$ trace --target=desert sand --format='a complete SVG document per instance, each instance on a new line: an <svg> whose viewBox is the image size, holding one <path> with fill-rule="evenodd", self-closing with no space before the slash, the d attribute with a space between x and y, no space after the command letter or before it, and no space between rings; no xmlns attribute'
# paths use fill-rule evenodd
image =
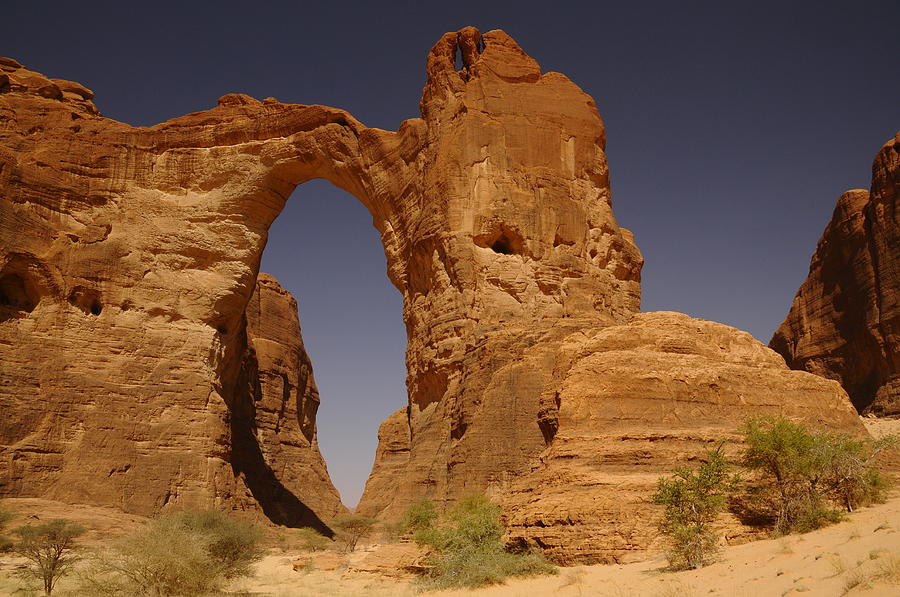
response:
<svg viewBox="0 0 900 597"><path fill-rule="evenodd" d="M726 597L757 597L803 595L819 597L856 596L900 597L900 496L895 494L887 503L852 513L843 523L815 532L724 547L718 562L699 570L673 573L665 571L666 560L662 556L635 564L562 567L556 576L508 581L505 585L477 589L427 593L443 597L533 597L544 595L567 597L609 596L686 597L711 595ZM282 597L404 597L419 594L410 580L352 571L362 560L383 546L369 544L351 556L347 564L335 570L294 571L292 565L304 553L275 548L258 564L256 577L233 582L225 594ZM92 529L82 543L95 547L138 526L143 519L104 508L66 505L35 499L5 499L0 507L18 512L18 520L27 522L39 513L41 519L64 515ZM11 574L21 561L7 555L0 560L0 595L29 595L15 590L21 585ZM55 594L62 597L79 595L75 577L63 578Z"/></svg>

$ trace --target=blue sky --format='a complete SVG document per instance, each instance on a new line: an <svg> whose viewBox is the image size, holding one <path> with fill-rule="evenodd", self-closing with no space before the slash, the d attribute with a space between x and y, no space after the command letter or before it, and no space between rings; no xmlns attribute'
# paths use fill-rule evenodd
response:
<svg viewBox="0 0 900 597"><path fill-rule="evenodd" d="M872 158L900 126L900 62L897 49L900 5L896 0L857 2L347 2L84 3L15 1L5 8L0 51L49 76L80 81L96 92L95 102L107 117L140 126L214 106L219 96L234 91L296 103L319 103L347 109L366 125L392 130L404 119L417 116L426 53L442 33L469 25L506 31L547 70L563 72L594 97L606 125L614 210L621 224L633 231L646 260L643 283L644 310L677 310L745 329L765 343L785 316L838 196L847 188L868 188ZM273 227L262 266L297 296L305 343L313 362L322 400L318 422L320 446L346 504L355 505L373 459L377 426L390 412L406 404L401 296L387 281L383 251L367 211L350 196L321 180L300 186Z"/></svg>

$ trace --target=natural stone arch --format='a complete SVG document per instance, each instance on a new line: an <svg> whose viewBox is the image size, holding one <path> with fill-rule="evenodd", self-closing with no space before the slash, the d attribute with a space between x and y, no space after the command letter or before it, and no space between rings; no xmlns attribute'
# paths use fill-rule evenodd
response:
<svg viewBox="0 0 900 597"><path fill-rule="evenodd" d="M41 300L1 322L0 495L35 495L151 513L166 507L198 505L262 511L278 522L322 521L342 509L327 478L305 491L289 462L271 462L269 442L303 441L299 425L293 438L268 438L260 430L254 390L253 332L248 330L248 302L261 285L258 269L268 229L296 184L319 176L350 192L368 208L385 247L389 277L404 297L409 403L381 425L379 455L358 510L392 517L421 496L448 502L466 492L486 490L504 505L512 538L574 561L611 561L650 544L645 498L656 478L707 443L727 437L746 414L784 412L796 418L859 432L861 425L838 384L787 369L780 357L739 330L673 313L639 314L641 257L629 232L618 227L611 208L602 123L592 100L564 76L541 70L504 32L467 29L443 36L428 55L420 118L405 121L395 133L365 127L342 110L227 95L216 108L140 129L98 117L89 91L76 83L49 79L0 58L0 114L7 125L0 137L0 265L24 254Z"/></svg>
<svg viewBox="0 0 900 597"><path fill-rule="evenodd" d="M267 230L297 184L323 177L364 203L384 243L390 278L402 294L409 345L407 355L411 434L440 436L443 417L454 413L453 442L475 445L493 431L473 420L468 398L483 384L477 346L486 336L515 335L534 322L562 317L622 321L638 308L640 257L629 236L621 234L610 211L602 125L591 99L560 74L546 74L502 31L481 34L470 28L444 36L429 53L421 118L405 121L395 133L366 127L344 111L328 107L291 105L235 94L222 97L217 107L148 128L134 128L99 117L87 89L71 82L48 80L10 61L3 64L10 86L2 101L16 115L17 132L0 155L9 226L1 230L6 247L31 253L60 283L25 319L52 318L66 333L64 339L37 336L15 345L6 361L22 367L1 398L9 406L32 380L39 379L41 398L59 409L52 419L26 411L18 420L23 438L5 448L5 494L37 494L118 505L133 511L152 512L173 501L253 505L236 437L252 435L245 389L247 341L243 314L254 288ZM521 447L509 442L467 473L475 484L487 484L486 470L522 462ZM431 441L412 457L439 467L451 455ZM170 445L163 432L175 412L184 437ZM531 436L529 453L543 445L542 434L528 424L512 436ZM129 404L129 421L109 421L96 412L117 412ZM21 337L22 328L7 322L0 335ZM66 374L66 362L86 362L86 371ZM127 437L115 430L130 423L138 428ZM456 48L462 48L463 68L455 70ZM525 400L539 406L533 387ZM22 225L32 232L27 239L17 232ZM40 124L42 135L26 134ZM63 434L54 430L79 423ZM437 485L451 487L446 475ZM410 478L413 485L433 480Z"/></svg>

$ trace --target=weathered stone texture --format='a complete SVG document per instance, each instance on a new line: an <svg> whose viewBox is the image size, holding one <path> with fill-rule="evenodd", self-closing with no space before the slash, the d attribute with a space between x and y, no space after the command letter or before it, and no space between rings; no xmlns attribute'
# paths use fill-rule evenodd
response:
<svg viewBox="0 0 900 597"><path fill-rule="evenodd" d="M512 541L539 547L558 561L620 563L643 557L642 551L658 543L655 507L648 503L659 477L670 474L675 467L699 461L705 450L723 439L735 440L727 447L733 452L739 440L738 427L748 417L764 413L780 413L793 419L855 433L863 433L856 414L838 383L787 368L778 354L759 343L751 335L731 327L669 311L637 314L629 323L598 329L585 328L544 349L554 354L553 370L559 371L557 429L554 438L529 472L515 476L498 493L505 508Z"/></svg>
<svg viewBox="0 0 900 597"><path fill-rule="evenodd" d="M490 381L480 370L493 367L493 352L478 347L541 321L580 317L608 323L623 321L639 307L640 252L616 224L610 207L602 125L592 100L561 74L546 74L502 31L480 34L471 28L444 36L429 55L421 118L404 122L396 133L366 128L344 111L323 107L263 103L238 93L222 97L218 107L142 129L101 118L80 85L53 82L10 61L2 63L5 84L0 99L0 163L3 312L0 339L4 348L0 404L9 415L1 424L3 493L116 504L133 511L152 512L172 502L250 506L254 499L272 500L271 483L248 488L255 475L246 468L278 451L265 422L252 434L253 393L248 390L247 338L243 326L268 228L297 184L321 176L354 194L369 209L384 242L390 278L402 292L407 329L411 435L424 439L410 449L410 488L423 489L436 474L442 487L456 483L441 472L463 457L472 464L472 486L485 483L487 472L525 463L544 442L528 415L503 421L508 436L495 452L483 452L497 429L495 421L475 416L476 392ZM456 47L465 47L464 69L454 70ZM449 407L457 423L450 437L443 417Z"/></svg>
<svg viewBox="0 0 900 597"><path fill-rule="evenodd" d="M852 189L841 196L812 258L808 277L799 289L789 313L771 340L770 346L783 355L790 368L805 370L841 382L858 410L884 415L900 415L900 212L898 206L897 188L900 183L900 132L896 137L885 144L875 158L870 191Z"/></svg>
<svg viewBox="0 0 900 597"><path fill-rule="evenodd" d="M359 512L391 518L423 496L445 503L472 491L487 491L503 504L516 538L581 561L615 558L646 546L651 519L634 514L640 496L663 468L730 434L749 412L779 412L853 431L862 430L837 383L785 368L778 356L737 330L675 314L639 314L641 256L629 232L618 227L612 212L603 125L592 100L562 74L544 73L504 32L469 29L444 35L429 53L420 117L403 122L396 133L367 128L341 110L226 95L216 108L142 129L100 118L87 96L30 72L8 61L0 65L11 82L0 95L0 303L0 409L0 476L3 495L40 495L146 512L191 503L260 510L289 525L327 515L334 497L315 447L312 418L317 401L291 303L271 278L256 275L268 228L297 184L319 176L352 193L369 209L384 244L389 277L403 295L406 328L409 405L388 418ZM312 477L322 495L302 483ZM606 538L591 544L586 532Z"/></svg>
<svg viewBox="0 0 900 597"><path fill-rule="evenodd" d="M317 520L326 521L346 511L331 481L317 444L316 414L320 401L312 370L312 365L303 345L296 301L271 275L260 273L246 311L246 333L248 340L243 367L247 382L248 398L240 402L249 407L234 418L232 437L235 442L241 441L239 472L246 477L256 477L246 481L254 493L267 492L259 501L270 518L276 521L315 524Z"/></svg>

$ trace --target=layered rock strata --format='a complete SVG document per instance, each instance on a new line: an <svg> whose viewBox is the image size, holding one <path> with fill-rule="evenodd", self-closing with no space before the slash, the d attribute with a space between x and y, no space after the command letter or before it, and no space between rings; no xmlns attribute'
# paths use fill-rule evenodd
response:
<svg viewBox="0 0 900 597"><path fill-rule="evenodd" d="M246 308L246 329L247 345L242 366L242 375L246 382L246 396L240 402L242 410L232 412L232 439L240 456L236 470L250 488L267 516L274 521L312 526L346 512L328 474L326 466L318 448L316 429L316 415L320 401L312 370L312 365L303 345L296 301L271 275L259 273L255 289Z"/></svg>
<svg viewBox="0 0 900 597"><path fill-rule="evenodd" d="M900 133L882 147L874 160L871 190L851 190L841 196L812 258L808 277L798 291L789 313L772 338L770 347L782 354L791 368L804 370L841 382L859 411L885 415L900 415L900 212L897 189L900 184Z"/></svg>
<svg viewBox="0 0 900 597"><path fill-rule="evenodd" d="M390 278L404 296L409 403L382 426L380 452L359 511L390 518L421 497L447 502L467 493L486 490L503 503L517 539L560 552L580 540L570 556L587 562L646 547L646 540L615 543L633 509L558 518L559 498L570 484L582 510L647 490L650 475L640 463L675 461L675 454L699 453L711 439L731 435L749 409L788 414L858 432L860 426L837 383L785 368L774 354L732 329L673 314L639 315L641 256L629 232L618 227L612 212L603 126L592 99L559 73L545 73L504 32L467 29L444 35L428 54L420 117L403 122L396 133L366 127L341 110L225 95L216 108L147 128L134 128L99 117L88 96L6 60L0 65L8 82L0 96L0 241L2 379L0 405L10 416L0 424L0 474L5 495L42 495L151 512L167 504L197 503L259 509L288 525L304 518L301 483L288 482L296 442L313 444L302 421L315 401L296 376L298 433L288 437L279 432L284 395L281 363L295 346L254 319L255 303L278 291L263 278L256 298L258 267L268 228L297 184L319 176L352 193L369 209L384 244ZM643 480L627 487L616 480L614 468L637 470ZM610 526L604 542L583 539ZM671 427L671 442L653 439Z"/></svg>
<svg viewBox="0 0 900 597"><path fill-rule="evenodd" d="M706 450L727 439L726 451L733 455L740 442L739 426L747 417L776 412L797 420L842 431L863 433L856 414L838 383L786 368L782 358L748 334L731 327L670 312L641 313L626 324L577 331L546 347L560 380L555 398L558 407L556 436L530 470L511 479L500 493L512 541L542 549L551 557L563 563L623 563L644 557L643 550L660 545L655 508L650 501L659 477L669 475L676 467L697 464ZM729 541L745 534L736 521L729 522Z"/></svg>
<svg viewBox="0 0 900 597"><path fill-rule="evenodd" d="M592 100L561 74L546 74L502 31L480 34L471 28L444 36L429 54L421 117L404 122L396 133L367 128L341 109L258 101L239 94L224 96L216 108L140 129L99 117L87 88L35 74L10 59L2 62L0 164L3 313L0 336L4 349L0 403L9 414L1 425L3 493L115 504L132 511L152 512L169 503L243 504L250 493L244 463L269 449L244 440L251 404L246 388L244 315L253 290L267 230L295 186L319 176L352 193L368 208L384 242L390 278L402 292L409 344L410 429L423 440L410 449L412 488L436 483L447 492L463 478L476 485L486 483L486 473L524 463L543 446L543 437L526 416L519 419L496 449L468 459L457 475L442 474L465 452L479 452L493 441L497 425L472 415L494 355L481 347L486 338L501 338L511 322L521 327L547 319L586 317L608 323L622 321L638 308L641 258L629 235L619 229L611 212L602 125ZM455 53L462 52L464 68L455 69ZM449 437L445 435L449 413L454 421ZM540 407L523 403L523 413Z"/></svg>

